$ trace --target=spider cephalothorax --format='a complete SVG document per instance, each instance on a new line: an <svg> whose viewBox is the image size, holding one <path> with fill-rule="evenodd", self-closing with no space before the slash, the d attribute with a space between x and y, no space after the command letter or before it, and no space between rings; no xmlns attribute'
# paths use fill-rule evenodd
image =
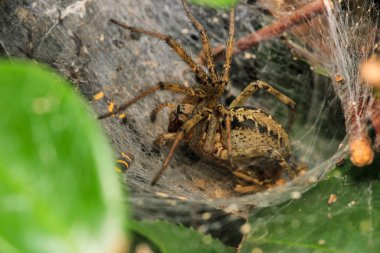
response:
<svg viewBox="0 0 380 253"><path fill-rule="evenodd" d="M152 184L156 183L168 165L175 150L181 141L186 141L191 150L208 160L212 161L230 170L234 176L248 184L248 188L241 187L237 190L241 192L249 191L249 185L255 184L260 185L264 183L249 171L251 161L258 158L265 158L278 164L290 178L294 178L297 173L288 165L287 159L290 154L290 145L288 135L281 125L268 114L261 110L243 105L245 100L259 89L264 89L292 109L296 106L292 100L263 81L257 81L250 83L230 105L226 106L219 102L229 81L230 69L233 48L234 26L234 7L230 7L230 14L229 37L227 42L225 58L222 73L218 74L215 69L208 37L204 28L189 11L186 0L182 0L185 12L193 25L199 32L201 37L203 54L205 55L207 71L189 56L180 44L172 37L155 32L129 26L113 19L109 21L128 30L148 35L166 42L183 61L188 65L199 81L197 87L191 88L175 83L162 82L142 92L122 105L115 111L100 115L99 120L121 111L148 95L159 90L165 90L186 95L180 104L163 103L154 109L150 119L154 121L158 112L164 107L168 107L172 109L169 119L168 132L159 135L156 141L156 145L160 146L169 142L173 143L161 169L153 179Z"/></svg>

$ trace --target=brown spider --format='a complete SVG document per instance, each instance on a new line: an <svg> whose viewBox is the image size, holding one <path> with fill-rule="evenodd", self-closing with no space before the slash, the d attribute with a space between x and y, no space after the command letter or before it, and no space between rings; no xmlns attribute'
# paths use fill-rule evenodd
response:
<svg viewBox="0 0 380 253"><path fill-rule="evenodd" d="M199 83L196 88L190 88L176 83L162 82L140 93L135 97L119 106L117 110L101 115L97 118L102 119L122 111L139 100L159 90L165 90L185 95L184 100L179 104L173 104L169 103L161 104L152 111L151 120L154 121L158 112L166 106L172 109L169 118L168 132L159 135L156 141L157 146L161 146L169 141L173 143L160 171L154 177L151 184L154 185L167 167L180 141L186 141L190 149L205 159L215 162L231 171L234 176L249 185L245 188L240 186L236 191L243 192L250 191L252 185L263 185L263 181L258 179L249 169L249 165L252 160L262 157L266 158L280 166L290 178L294 178L297 173L288 165L287 159L290 155L290 145L288 135L282 126L268 114L259 109L242 105L244 101L259 89L264 89L290 108L295 109L295 102L263 81L256 81L249 84L228 107L219 102L229 81L230 69L234 39L234 7L230 7L230 14L229 35L222 74L218 74L215 69L208 37L204 28L190 12L186 0L181 0L187 16L195 28L199 31L202 43L202 49L206 60L207 72L189 56L180 44L174 38L156 32L129 26L113 19L109 21L128 30L154 37L165 42L187 64L198 79Z"/></svg>

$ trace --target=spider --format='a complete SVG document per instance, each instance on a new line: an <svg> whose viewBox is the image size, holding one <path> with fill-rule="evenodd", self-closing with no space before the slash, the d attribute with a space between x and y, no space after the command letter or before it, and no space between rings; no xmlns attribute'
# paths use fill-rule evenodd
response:
<svg viewBox="0 0 380 253"><path fill-rule="evenodd" d="M256 185L263 185L264 182L257 177L254 172L250 171L250 162L258 158L265 158L281 167L291 180L298 175L286 160L290 157L290 144L288 135L284 128L270 115L259 109L244 105L245 100L258 90L263 89L294 111L296 103L291 99L265 82L261 81L250 82L243 91L227 106L219 102L229 82L230 70L234 40L234 8L231 4L229 15L229 30L224 63L222 73L217 73L214 63L208 36L203 26L193 15L190 11L186 0L182 0L184 11L194 27L199 32L202 44L202 51L205 56L207 71L193 59L175 39L167 35L127 25L114 19L110 19L110 22L127 30L151 36L165 42L188 66L198 79L197 87L186 87L180 84L171 82L161 82L141 92L130 100L120 105L117 110L100 115L97 119L103 119L120 112L140 100L157 91L162 90L183 94L184 98L179 104L165 103L159 105L152 111L151 120L155 120L159 111L166 107L171 109L169 116L168 132L159 135L155 143L159 147L172 141L170 150L164 161L161 169L157 172L152 181L152 185L156 184L162 174L168 166L175 150L182 141L186 142L191 150L205 159L216 163L232 172L233 176L248 185L234 189L241 192L249 191Z"/></svg>

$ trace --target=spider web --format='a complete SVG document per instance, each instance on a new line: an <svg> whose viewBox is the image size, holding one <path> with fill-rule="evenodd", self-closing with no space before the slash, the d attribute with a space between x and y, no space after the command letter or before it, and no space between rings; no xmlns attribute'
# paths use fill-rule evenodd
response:
<svg viewBox="0 0 380 253"><path fill-rule="evenodd" d="M154 94L132 106L126 111L127 123L122 125L116 118L101 121L117 154L127 150L134 155L135 161L125 175L125 181L130 193L129 202L133 205L135 217L145 219L165 219L190 225L197 225L201 231L218 231L234 222L241 224L240 217L245 217L252 206L258 208L281 203L291 198L299 198L302 193L317 183L347 151L345 147L345 123L340 105L347 91L355 101L364 92L358 88L357 66L360 60L357 49L347 50L334 40L340 30L351 29L352 23L339 19L347 14L337 6L334 10L327 13L329 29L324 30L330 48L348 52L354 63L348 66L341 58L317 59L318 51L312 52L313 60L327 69L338 69L347 80L354 79L344 90L331 85L331 80L312 71L309 65L295 56L283 40L277 39L262 43L257 48L233 57L231 83L227 97L236 95L250 82L257 79L265 80L297 102L296 118L290 135L293 152L296 158L308 165L309 170L292 182L258 193L238 196L225 186L229 184L224 171L196 158L183 148L177 151L168 169L155 187L150 186L151 179L160 167L169 149L154 150L152 143L157 135L165 131L168 119L166 111L162 112L154 124L149 121L149 115L152 108L163 102L179 101L180 98L164 92ZM90 100L95 93L102 91L106 94L107 99L91 102L95 114L106 111L108 99L118 104L132 97L139 91L162 81L173 81L190 86L194 84L193 76L179 59L165 44L154 39L125 31L106 22L111 17L138 26L168 34L177 39L195 57L201 51L200 38L185 16L180 1L164 0L117 1L105 0L75 0L59 2L51 0L37 1L0 1L0 51L3 55L27 57L51 64L73 82L80 92ZM273 21L263 10L274 6L252 4L248 1L239 3L236 10L236 39L257 30ZM224 44L227 37L228 18L227 11L191 6L193 12L205 26L213 45ZM269 112L285 125L288 114L286 107L266 93L259 92L247 103ZM301 47L316 49L301 40ZM310 1L295 1L294 7ZM224 212L238 214L235 218L225 215ZM366 40L369 48L373 41ZM280 15L292 15L290 11ZM205 220L214 220L205 225ZM355 35L346 34L348 39Z"/></svg>

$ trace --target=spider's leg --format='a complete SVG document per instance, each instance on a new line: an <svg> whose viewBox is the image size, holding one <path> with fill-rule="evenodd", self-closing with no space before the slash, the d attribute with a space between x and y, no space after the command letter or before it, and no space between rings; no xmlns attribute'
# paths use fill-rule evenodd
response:
<svg viewBox="0 0 380 253"><path fill-rule="evenodd" d="M297 175L297 174L291 167L278 150L270 147L263 149L261 155L259 156L256 154L253 155L253 159L261 156L266 157L277 162L279 165L285 172L289 177L290 179L294 179ZM239 167L235 167L234 169L233 165L230 170L236 176L249 182L260 184L262 184L265 182L259 183L261 182L256 180L259 180L247 174L243 171L238 169L240 168Z"/></svg>
<svg viewBox="0 0 380 253"><path fill-rule="evenodd" d="M247 185L249 186L236 185L234 189L234 191L240 193L244 194L256 192L261 191L266 189L268 189L264 187L266 186L256 185Z"/></svg>
<svg viewBox="0 0 380 253"><path fill-rule="evenodd" d="M233 50L234 44L234 8L235 7L231 6L230 11L230 18L229 23L230 21L229 28L229 36L226 48L225 58L225 62L223 67L222 78L222 83L225 87L226 86L229 80L230 70L231 63Z"/></svg>
<svg viewBox="0 0 380 253"><path fill-rule="evenodd" d="M290 179L294 179L297 175L293 169L290 166L282 156L276 149L268 149L267 152L269 155L268 157L274 160L276 160L281 167L286 173L290 178Z"/></svg>
<svg viewBox="0 0 380 253"><path fill-rule="evenodd" d="M206 154L208 154L212 152L214 148L214 145L216 133L218 129L218 120L214 115L210 114L208 120L207 129L205 137L203 144L203 152ZM204 133L205 132L201 133L204 134Z"/></svg>
<svg viewBox="0 0 380 253"><path fill-rule="evenodd" d="M151 183L151 185L155 185L161 176L168 166L171 159L177 147L180 142L197 124L208 116L209 112L206 110L202 110L194 114L194 116L184 123L180 130L176 133L176 137L172 146L166 158L160 171L156 174Z"/></svg>
<svg viewBox="0 0 380 253"><path fill-rule="evenodd" d="M231 166L232 166L232 149L231 132L231 117L229 113L226 116L226 126L227 148L228 160Z"/></svg>
<svg viewBox="0 0 380 253"><path fill-rule="evenodd" d="M246 99L260 89L264 89L280 101L289 107L289 108L294 109L296 105L294 101L276 89L274 88L269 84L263 81L258 80L251 83L240 93L238 97L234 98L236 99L231 102L229 108L232 108L243 104Z"/></svg>
<svg viewBox="0 0 380 253"><path fill-rule="evenodd" d="M167 141L171 141L175 140L177 134L175 133L165 133L158 135L158 136L155 141L154 144L157 148L159 148L167 143Z"/></svg>
<svg viewBox="0 0 380 253"><path fill-rule="evenodd" d="M176 40L171 37L167 35L161 34L156 32L143 29L130 26L126 24L120 22L114 19L110 19L110 23L111 22L123 28L131 31L140 33L145 34L149 36L154 37L158 39L166 42L168 46L170 46L179 57L185 62L201 81L204 85L208 83L208 76L201 66L194 61L191 57Z"/></svg>
<svg viewBox="0 0 380 253"><path fill-rule="evenodd" d="M264 182L255 177L248 175L243 171L238 169L231 169L231 173L238 178L242 179L247 182L253 183L257 185L263 185L264 183Z"/></svg>
<svg viewBox="0 0 380 253"><path fill-rule="evenodd" d="M201 37L203 54L204 54L206 62L207 67L211 78L212 83L216 83L218 79L218 77L216 73L214 64L212 56L211 48L207 34L204 27L203 26L192 14L189 9L188 5L187 0L182 0L182 3L186 14L192 23L195 28L199 31Z"/></svg>
<svg viewBox="0 0 380 253"><path fill-rule="evenodd" d="M168 107L169 108L174 109L178 106L176 104L168 103L164 103L160 104L154 108L151 112L150 119L153 122L155 122L157 118L157 114L164 108Z"/></svg>
<svg viewBox="0 0 380 253"><path fill-rule="evenodd" d="M135 103L139 100L159 90L166 90L171 91L175 93L180 93L185 94L189 96L203 97L204 95L203 93L197 92L199 91L188 87L182 86L176 83L164 82L160 82L160 83L148 89L143 91L136 96L130 100L122 104L115 110L98 116L98 119L103 119L120 112L124 110L131 105Z"/></svg>
<svg viewBox="0 0 380 253"><path fill-rule="evenodd" d="M262 89L266 90L266 91L272 95L280 101L289 107L292 113L289 116L287 130L289 130L292 123L294 119L296 103L291 99L276 89L274 88L269 84L263 81L258 80L248 84L248 85L231 103L229 107L230 108L243 105L243 104L248 97L254 94L257 90Z"/></svg>
<svg viewBox="0 0 380 253"><path fill-rule="evenodd" d="M255 191L264 190L266 186L265 185L265 181L260 180L256 175L249 175L237 165L235 164L231 164L229 168L230 172L238 179L242 180L244 185L239 184L236 184L234 189L236 192L243 193L247 193ZM249 183L251 185L245 185L245 184Z"/></svg>
<svg viewBox="0 0 380 253"><path fill-rule="evenodd" d="M217 110L225 120L226 138L227 154L227 158L231 166L232 166L232 149L231 130L231 116L230 111L225 108L224 106L220 105L218 107L217 105Z"/></svg>

